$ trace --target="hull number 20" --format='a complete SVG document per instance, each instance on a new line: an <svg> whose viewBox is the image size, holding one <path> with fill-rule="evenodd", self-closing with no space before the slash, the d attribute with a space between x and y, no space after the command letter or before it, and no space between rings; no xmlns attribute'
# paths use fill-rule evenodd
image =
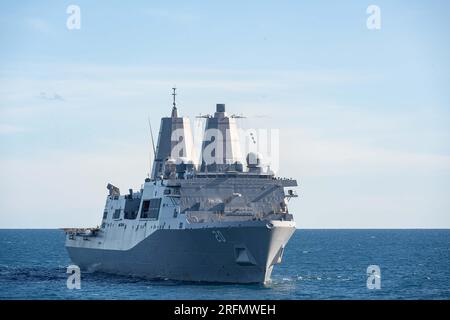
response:
<svg viewBox="0 0 450 320"><path fill-rule="evenodd" d="M222 243L226 242L226 240L222 233L221 232L217 230L213 230L212 232L218 242L224 242Z"/></svg>

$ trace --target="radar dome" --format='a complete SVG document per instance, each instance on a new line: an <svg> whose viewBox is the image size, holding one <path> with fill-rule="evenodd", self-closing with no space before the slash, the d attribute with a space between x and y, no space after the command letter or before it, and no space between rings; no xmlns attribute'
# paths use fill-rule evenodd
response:
<svg viewBox="0 0 450 320"><path fill-rule="evenodd" d="M247 165L249 168L254 167L259 167L261 164L262 157L259 153L251 152L249 154L248 152L246 159Z"/></svg>

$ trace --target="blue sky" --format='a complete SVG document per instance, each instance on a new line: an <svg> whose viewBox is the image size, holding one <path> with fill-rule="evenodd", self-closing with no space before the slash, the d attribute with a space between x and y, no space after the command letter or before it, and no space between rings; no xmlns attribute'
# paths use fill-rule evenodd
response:
<svg viewBox="0 0 450 320"><path fill-rule="evenodd" d="M0 7L0 227L42 227L91 226L99 223L106 193L105 184L112 182L124 190L139 187L148 171L149 142L147 116L151 117L155 131L159 125L159 118L170 113L170 89L175 83L179 89L179 110L190 117L213 111L215 103L226 103L228 111L247 115L242 126L279 128L281 139L281 168L279 174L299 179L299 197L291 202L290 208L301 228L450 228L450 103L449 20L450 4L446 1L225 1L220 2L182 1L73 1L3 1ZM81 8L81 29L68 31L66 9L72 3ZM366 9L372 3L381 8L381 30L368 30Z"/></svg>

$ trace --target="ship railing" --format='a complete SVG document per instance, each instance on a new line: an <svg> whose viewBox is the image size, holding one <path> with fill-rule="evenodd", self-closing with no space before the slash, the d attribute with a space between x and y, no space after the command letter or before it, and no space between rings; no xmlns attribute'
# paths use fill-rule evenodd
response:
<svg viewBox="0 0 450 320"><path fill-rule="evenodd" d="M94 228L62 228L63 231L68 235L72 237L79 236L88 237L92 237L97 236L97 235L100 230L99 226Z"/></svg>
<svg viewBox="0 0 450 320"><path fill-rule="evenodd" d="M262 215L260 214L256 214L252 212L248 211L237 211L221 212L199 211L190 211L186 213L186 218L189 223L211 223L216 222L237 221L241 221L256 220L261 219Z"/></svg>
<svg viewBox="0 0 450 320"><path fill-rule="evenodd" d="M210 212L206 211L191 211L186 213L186 220L190 223L208 223L220 221L222 220L221 214L219 213Z"/></svg>

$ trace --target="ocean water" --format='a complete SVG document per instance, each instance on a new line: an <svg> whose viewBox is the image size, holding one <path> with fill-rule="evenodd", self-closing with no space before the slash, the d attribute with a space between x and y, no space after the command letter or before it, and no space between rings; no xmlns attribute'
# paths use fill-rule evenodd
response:
<svg viewBox="0 0 450 320"><path fill-rule="evenodd" d="M275 267L272 277L272 283L265 285L202 284L178 282L167 280L152 281L137 278L82 272L80 290L71 290L66 288L66 267L71 263L64 247L64 233L59 230L4 230L0 231L0 299L450 299L450 230L297 230L286 249L282 264ZM366 270L369 265L379 265L381 272L381 289L369 290L366 285L367 277Z"/></svg>

